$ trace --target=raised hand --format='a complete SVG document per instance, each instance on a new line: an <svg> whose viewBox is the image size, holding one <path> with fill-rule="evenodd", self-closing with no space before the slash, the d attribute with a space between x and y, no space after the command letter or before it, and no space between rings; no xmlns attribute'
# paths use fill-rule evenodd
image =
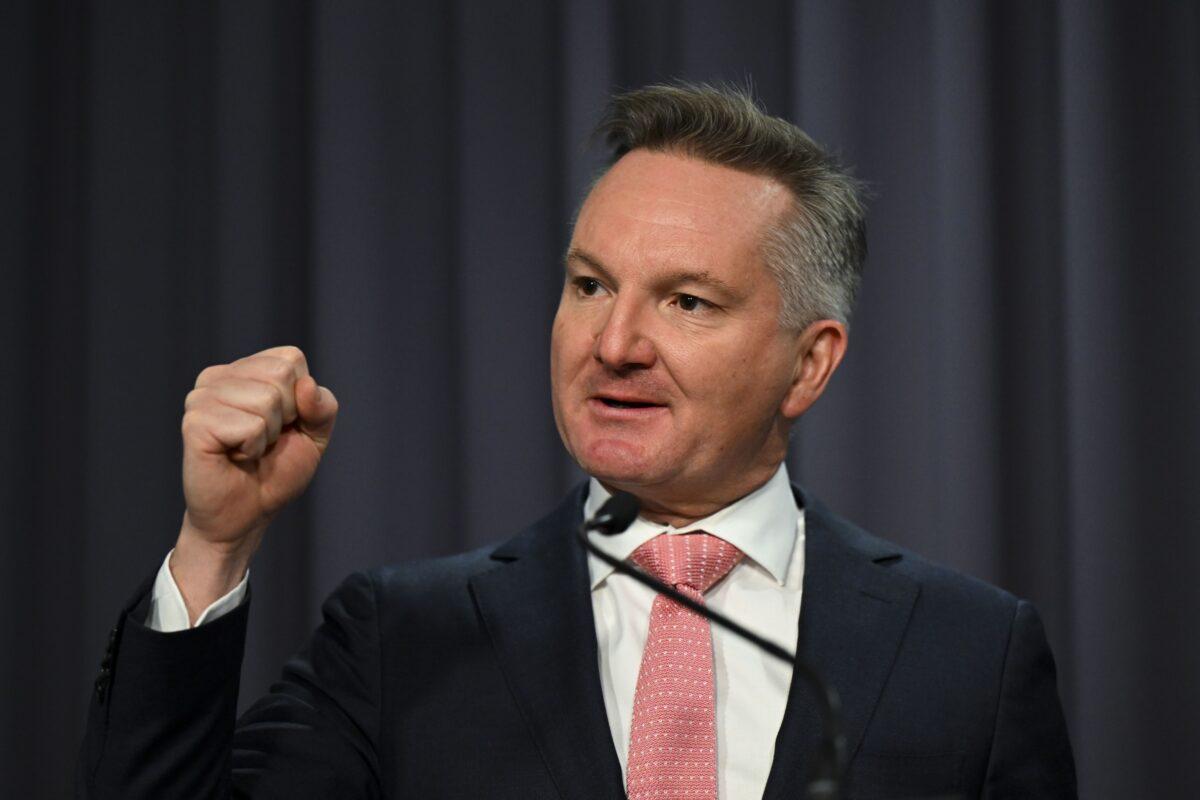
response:
<svg viewBox="0 0 1200 800"><path fill-rule="evenodd" d="M268 349L228 364L211 366L202 371L187 398L181 428L184 442L183 485L187 508L170 568L187 606L192 622L211 603L239 582L273 517L308 486L330 441L338 409L336 397L311 377L305 357L297 347L286 346Z"/></svg>

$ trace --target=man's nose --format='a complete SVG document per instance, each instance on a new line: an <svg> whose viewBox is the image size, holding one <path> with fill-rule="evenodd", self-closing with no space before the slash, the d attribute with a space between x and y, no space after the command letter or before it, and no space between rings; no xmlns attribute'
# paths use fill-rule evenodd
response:
<svg viewBox="0 0 1200 800"><path fill-rule="evenodd" d="M642 310L632 301L623 302L618 296L595 340L594 357L602 364L609 369L618 371L651 367L656 359L656 351L648 331Z"/></svg>

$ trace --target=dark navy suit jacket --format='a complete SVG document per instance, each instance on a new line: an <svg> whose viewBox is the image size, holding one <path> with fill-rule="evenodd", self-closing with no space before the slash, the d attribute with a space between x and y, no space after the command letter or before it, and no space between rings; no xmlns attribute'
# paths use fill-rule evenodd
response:
<svg viewBox="0 0 1200 800"><path fill-rule="evenodd" d="M583 485L550 515L504 544L453 557L354 574L323 605L323 622L267 695L234 721L249 601L222 618L193 630L164 634L144 627L151 578L119 618L92 701L79 769L79 796L91 798L477 798L524 800L606 800L623 797L622 777L603 703L585 555L572 534L582 517ZM1070 798L1076 795L1073 759L1057 691L1054 663L1035 609L1003 591L937 566L857 529L796 489L806 513L806 563L799 646L841 693L849 742L851 797L984 796L994 798ZM765 795L768 800L800 798L821 727L817 708L802 680L791 688Z"/></svg>

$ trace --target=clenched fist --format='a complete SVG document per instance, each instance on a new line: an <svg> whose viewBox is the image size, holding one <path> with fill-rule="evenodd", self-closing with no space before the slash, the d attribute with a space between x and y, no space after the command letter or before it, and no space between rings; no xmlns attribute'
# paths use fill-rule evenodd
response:
<svg viewBox="0 0 1200 800"><path fill-rule="evenodd" d="M230 363L203 369L186 399L182 425L183 444L183 486L187 508L170 567L193 620L205 607L239 582L269 523L284 506L301 494L309 483L330 440L338 408L334 395L311 377L304 354L294 346L271 348Z"/></svg>

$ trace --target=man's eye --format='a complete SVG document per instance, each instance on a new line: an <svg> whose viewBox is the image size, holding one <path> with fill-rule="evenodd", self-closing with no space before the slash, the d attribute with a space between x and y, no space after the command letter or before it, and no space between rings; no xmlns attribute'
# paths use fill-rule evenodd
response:
<svg viewBox="0 0 1200 800"><path fill-rule="evenodd" d="M576 285L580 293L585 296L594 296L600 293L603 288L602 284L594 278L581 277L575 280Z"/></svg>
<svg viewBox="0 0 1200 800"><path fill-rule="evenodd" d="M706 309L711 305L706 301L693 295L683 294L679 296L678 303L681 310L688 312L702 311Z"/></svg>

